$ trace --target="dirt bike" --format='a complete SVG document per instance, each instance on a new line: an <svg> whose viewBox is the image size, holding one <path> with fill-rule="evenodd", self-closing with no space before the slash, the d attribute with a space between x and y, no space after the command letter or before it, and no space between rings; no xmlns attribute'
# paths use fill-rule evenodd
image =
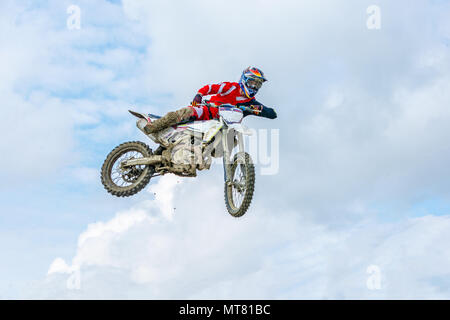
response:
<svg viewBox="0 0 450 320"><path fill-rule="evenodd" d="M245 214L251 202L254 193L255 177L254 165L250 156L244 149L243 135L251 135L251 131L242 125L243 113L246 107L236 107L232 105L220 105L219 110L219 119L181 123L152 134L147 134L143 128L149 123L161 117L156 115L140 113L129 110L132 115L138 118L136 125L142 132L159 146L154 152L145 143L137 141L123 143L112 150L108 155L101 169L101 180L106 190L113 195L120 197L132 196L142 190L149 182L151 178L169 173L184 177L195 177L198 170L205 170L210 168L213 158L223 158L225 184L224 189L225 201L228 212L235 217L239 217ZM233 156L233 151L237 146L237 151Z"/></svg>

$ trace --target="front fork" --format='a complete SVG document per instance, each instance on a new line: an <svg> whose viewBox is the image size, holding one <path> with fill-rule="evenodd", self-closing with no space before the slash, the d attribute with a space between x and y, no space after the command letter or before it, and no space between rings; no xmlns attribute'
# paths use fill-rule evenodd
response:
<svg viewBox="0 0 450 320"><path fill-rule="evenodd" d="M235 130L230 130L226 127L223 131L222 143L223 145L223 156L224 176L224 180L227 185L232 182L231 172L232 160L231 155L232 157L232 151L234 148L234 140L236 136L238 140L238 144L239 152L244 152L244 147L243 134ZM230 132L234 134L231 138L232 147L229 149L230 143L229 134Z"/></svg>

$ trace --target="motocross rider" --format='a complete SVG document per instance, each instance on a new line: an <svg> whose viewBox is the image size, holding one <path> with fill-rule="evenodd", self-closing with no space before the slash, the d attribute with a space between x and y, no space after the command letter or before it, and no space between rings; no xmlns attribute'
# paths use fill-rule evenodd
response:
<svg viewBox="0 0 450 320"><path fill-rule="evenodd" d="M212 84L202 87L197 93L190 106L168 113L161 118L148 123L144 129L147 134L155 133L168 127L183 122L198 120L206 120L217 119L219 116L218 107L223 104L230 104L243 109L244 117L251 114L271 119L275 119L277 115L274 109L264 106L254 98L256 94L263 84L267 80L260 69L253 67L249 67L243 71L239 82L223 82L219 84ZM210 105L205 105L201 104L204 96L212 96L207 101Z"/></svg>

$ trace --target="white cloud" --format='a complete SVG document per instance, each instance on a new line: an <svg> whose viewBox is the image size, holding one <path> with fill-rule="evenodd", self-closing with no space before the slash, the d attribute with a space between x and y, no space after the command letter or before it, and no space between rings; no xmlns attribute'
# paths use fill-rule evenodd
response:
<svg viewBox="0 0 450 320"><path fill-rule="evenodd" d="M241 70L249 65L261 66L269 78L258 99L277 108L278 120L246 119L250 125L279 127L281 140L280 175L258 178L256 195L248 215L239 220L233 219L224 212L220 174L188 180L176 190L175 177L165 177L149 188L149 195L156 192L156 200L147 201L104 222L93 223L80 235L77 250L70 264L58 258L50 267L48 277L30 295L44 297L91 298L95 297L196 298L449 298L447 239L448 216L398 219L399 211L383 211L392 201L404 205L407 212L417 199L430 196L448 198L450 154L442 141L448 140L449 71L448 48L441 40L448 40L448 10L436 16L439 5L418 0L413 7L404 1L381 3L383 20L381 31L368 33L365 23L367 5L358 1L332 2L278 1L275 8L272 1L229 1L225 2L191 1L173 4L169 2L123 0L125 17L118 6L106 5L104 15L98 15L99 9L87 1L80 4L86 18L79 33L55 29L54 22L44 10L23 17L17 25L14 20L23 8L4 10L1 19L2 48L0 64L5 72L0 79L0 93L7 109L4 131L14 133L0 144L2 154L13 153L15 158L3 157L0 164L17 174L39 171L45 174L78 159L73 153L74 126L78 137L94 143L106 144L133 135L134 124L123 112L131 100L167 95L165 101L148 107L151 112L161 113L186 104L200 86L210 82L237 79ZM370 291L366 287L368 265L378 265L382 273L382 290ZM81 272L80 290L67 290L67 281L75 272ZM91 170L82 166L73 172L82 181L89 182L93 178ZM111 33L127 44L124 48L108 48ZM376 214L393 215L394 224L376 222ZM88 24L95 15L105 27ZM124 21L124 27L111 25L113 20ZM83 96L85 89L95 94Z"/></svg>
<svg viewBox="0 0 450 320"><path fill-rule="evenodd" d="M70 273L71 271L71 269L64 260L60 258L56 258L51 264L47 273L47 274L60 273Z"/></svg>
<svg viewBox="0 0 450 320"><path fill-rule="evenodd" d="M224 213L219 186L213 186L210 191L202 192L209 181L202 181L200 185L192 180L178 187L177 179L169 176L163 178L151 189L159 195L163 194L168 197L155 202L147 201L135 208L118 214L109 221L92 224L79 238L77 251L70 267L58 257L51 265L47 279L33 289L34 296L49 298L207 298L211 299L248 298L280 299L287 298L449 298L450 284L445 282L450 265L450 258L445 244L449 239L450 218L428 216L393 224L364 223L337 231L321 226L301 217L298 212L277 212L261 209L258 205L241 219L233 218ZM365 271L369 265L379 266L381 273L381 290L369 290L366 285L369 274ZM75 271L80 272L80 289L69 289L65 285ZM173 206L177 208L172 220L164 211ZM209 200L198 205L205 197Z"/></svg>
<svg viewBox="0 0 450 320"><path fill-rule="evenodd" d="M116 262L114 262L114 256L110 256L111 252L108 248L120 239L121 235L126 233L135 226L145 224L146 222L153 223L156 218L152 218L148 212L156 211L163 219L172 220L173 210L174 212L173 195L174 188L179 184L179 179L173 176L168 176L159 180L158 184L151 186L148 191L154 194L156 200L143 202L139 207L136 207L124 212L119 212L114 218L107 222L98 222L90 224L87 229L79 236L78 243L78 251L72 262L72 268L79 269L83 264L106 265L116 266ZM67 266L61 258L56 258L49 269L48 273L61 272L60 270L68 270ZM118 261L117 266L122 265Z"/></svg>
<svg viewBox="0 0 450 320"><path fill-rule="evenodd" d="M3 71L0 80L0 97L2 101L2 130L8 138L0 140L0 153L12 155L0 159L1 166L8 169L1 172L2 178L17 184L18 177L33 181L54 175L61 169L77 165L83 155L79 150L77 139L81 136L92 133L91 140L104 141L111 139L111 131L121 128L129 133L132 124L126 116L127 107L132 103L129 99L142 99L142 87L139 83L138 65L145 57L145 52L141 53L134 46L134 40L121 32L119 27L128 24L126 19L118 20L115 24L111 22L121 13L121 8L104 2L99 8L87 2L82 3L84 24L80 30L70 31L65 27L66 11L63 3L55 2L46 6L34 7L32 3L19 3L12 1L4 1L0 15L0 34L1 38L0 67ZM95 10L100 10L109 15L102 23L110 22L107 28L116 30L114 42L109 31L96 19L96 24L87 23ZM135 30L135 40L140 38L139 30ZM109 121L105 128L104 117Z"/></svg>
<svg viewBox="0 0 450 320"><path fill-rule="evenodd" d="M420 0L410 7L405 1L379 3L383 13L382 29L375 32L366 29L366 8L371 4L358 1L332 2L278 1L275 7L271 1L219 2L212 6L208 1L194 0L175 5L167 2L125 0L123 4L125 13L147 27L150 39L149 58L143 66L145 84L152 90L173 92L174 108L187 103L201 85L211 82L237 79L242 68L248 65L259 65L270 78L257 98L264 103L275 106L279 116L274 122L263 119L245 119L250 126L279 127L281 140L280 175L272 181L280 189L295 176L297 187L286 191L285 197L290 199L288 206L297 205L326 221L333 216L329 203L345 207L354 201L369 203L388 201L404 203L421 196L436 182L441 186L449 178L441 165L448 161L450 156L438 142L450 133L446 127L449 79L448 48L442 41L446 37L445 28L449 15L440 12L441 5ZM446 198L449 189L439 188L434 195ZM429 24L430 16L436 17L435 28ZM427 168L437 168L428 178ZM431 182L423 187L423 180Z"/></svg>

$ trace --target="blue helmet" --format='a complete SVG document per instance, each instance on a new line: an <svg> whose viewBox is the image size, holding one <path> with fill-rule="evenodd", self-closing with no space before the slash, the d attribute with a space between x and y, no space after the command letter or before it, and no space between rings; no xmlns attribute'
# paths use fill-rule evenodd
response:
<svg viewBox="0 0 450 320"><path fill-rule="evenodd" d="M255 67L249 67L244 70L241 77L239 81L240 86L243 91L248 98L253 98L261 87L263 82L268 80L264 77L264 73L259 69Z"/></svg>

